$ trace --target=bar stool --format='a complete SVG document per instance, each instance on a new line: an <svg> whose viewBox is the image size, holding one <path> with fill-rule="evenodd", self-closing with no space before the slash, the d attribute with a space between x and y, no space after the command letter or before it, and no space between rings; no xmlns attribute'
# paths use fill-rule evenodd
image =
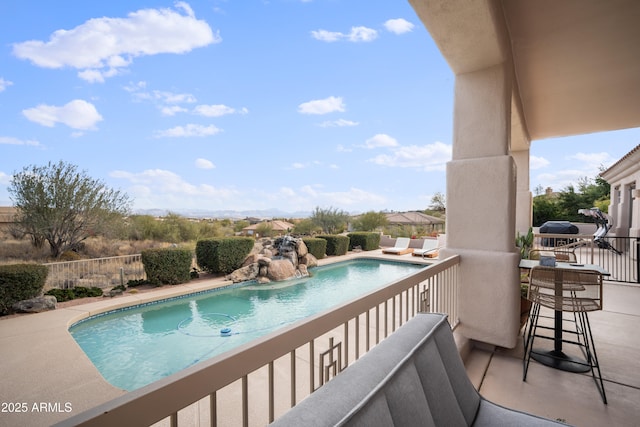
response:
<svg viewBox="0 0 640 427"><path fill-rule="evenodd" d="M602 274L594 270L569 269L558 267L535 266L530 272L529 279L528 299L532 302L532 306L524 340L523 379L525 382L531 357L544 365L571 372L590 372L605 404L607 403L602 377L587 313L602 309ZM539 324L539 319L546 317L540 315L541 306L554 310L554 327ZM565 354L562 349L563 343L577 345L581 350L585 360ZM532 348L536 338L554 340L554 349L549 351ZM563 312L573 313L574 331L563 328ZM540 333L539 329L544 330L553 330L553 337ZM565 339L563 332L575 336L576 340Z"/></svg>

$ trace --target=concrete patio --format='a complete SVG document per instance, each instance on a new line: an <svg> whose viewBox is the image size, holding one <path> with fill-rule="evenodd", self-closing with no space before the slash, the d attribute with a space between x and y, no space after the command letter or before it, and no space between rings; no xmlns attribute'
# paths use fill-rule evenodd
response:
<svg viewBox="0 0 640 427"><path fill-rule="evenodd" d="M522 382L522 339L516 348L511 350L475 347L470 353L466 361L467 369L470 377L483 396L497 403L577 426L637 426L640 415L640 317L640 286L607 282L604 286L604 310L590 313L589 317L601 367L608 404L604 404L590 374L574 374L546 367L534 361L530 364L526 382ZM536 342L536 346L552 348L552 342Z"/></svg>
<svg viewBox="0 0 640 427"><path fill-rule="evenodd" d="M510 350L482 345L472 346L466 360L467 370L474 384L486 398L502 405L558 420L577 426L636 426L640 415L640 311L640 286L607 282L604 291L604 311L589 314L603 374L609 404L604 406L592 378L586 374L572 374L556 370L531 362L527 382L522 382L522 344ZM221 280L212 280L151 292L61 309L46 313L10 318L0 319L0 349L2 385L0 389L0 402L26 403L26 413L0 413L0 426L47 426L125 393L106 383L66 330L69 325L87 314L127 304L210 288L221 284ZM393 256L388 258L410 260L412 255ZM44 402L44 411L34 410L34 404L40 409Z"/></svg>

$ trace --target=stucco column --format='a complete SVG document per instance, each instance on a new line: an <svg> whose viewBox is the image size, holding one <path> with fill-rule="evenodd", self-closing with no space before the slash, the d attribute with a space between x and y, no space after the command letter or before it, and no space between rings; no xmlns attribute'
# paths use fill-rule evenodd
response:
<svg viewBox="0 0 640 427"><path fill-rule="evenodd" d="M519 255L515 247L516 187L516 165L509 153L512 82L511 69L503 63L481 70L457 75L455 89L453 160L447 164L447 247L442 250L443 255L459 254L461 258L460 267L460 323L457 330L468 338L509 348L515 347L519 326Z"/></svg>
<svg viewBox="0 0 640 427"><path fill-rule="evenodd" d="M516 164L517 170L516 210L516 232L522 234L526 234L531 226L532 222L532 194L530 190L530 149L525 150L512 151L511 154Z"/></svg>

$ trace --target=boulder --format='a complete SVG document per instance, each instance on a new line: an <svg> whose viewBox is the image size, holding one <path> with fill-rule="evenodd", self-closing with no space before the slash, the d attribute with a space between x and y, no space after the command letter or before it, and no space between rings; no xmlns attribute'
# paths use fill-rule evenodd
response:
<svg viewBox="0 0 640 427"><path fill-rule="evenodd" d="M267 257L261 256L263 257L259 257L257 261L260 266L269 266L269 265L272 261L273 260L269 257Z"/></svg>
<svg viewBox="0 0 640 427"><path fill-rule="evenodd" d="M258 261L261 256L257 253L250 253L245 259L241 267L245 267Z"/></svg>
<svg viewBox="0 0 640 427"><path fill-rule="evenodd" d="M308 253L308 249L306 245L303 240L298 238L297 240L296 238L296 246L298 257L302 257L306 255Z"/></svg>
<svg viewBox="0 0 640 427"><path fill-rule="evenodd" d="M280 259L278 260L274 260L269 264L267 276L270 280L275 281L280 281L288 279L295 276L295 272L296 270L293 264L287 259Z"/></svg>
<svg viewBox="0 0 640 427"><path fill-rule="evenodd" d="M260 265L256 262L236 270L229 274L226 278L234 283L237 283L245 281L254 280L258 276Z"/></svg>
<svg viewBox="0 0 640 427"><path fill-rule="evenodd" d="M312 254L311 253L307 253L306 255L300 258L300 264L304 264L308 268L310 268L318 266L318 261L316 257Z"/></svg>
<svg viewBox="0 0 640 427"><path fill-rule="evenodd" d="M12 305L13 310L19 313L37 313L45 311L53 310L56 308L57 300L54 296L49 295L45 295L45 296L19 301Z"/></svg>
<svg viewBox="0 0 640 427"><path fill-rule="evenodd" d="M272 281L268 278L263 276L260 276L256 278L257 283L260 284L266 284L271 282Z"/></svg>

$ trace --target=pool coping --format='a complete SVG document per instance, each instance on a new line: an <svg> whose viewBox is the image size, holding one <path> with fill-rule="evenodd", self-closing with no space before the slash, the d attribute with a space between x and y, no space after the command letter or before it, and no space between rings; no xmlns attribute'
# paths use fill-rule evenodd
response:
<svg viewBox="0 0 640 427"><path fill-rule="evenodd" d="M71 325L86 318L119 309L210 290L231 285L231 281L218 277L142 293L126 295L85 304L61 308L51 311L0 320L0 374L4 386L0 388L0 402L18 402L25 412L0 413L0 425L13 425L47 426L119 396L128 393L113 386L106 381L72 337L68 330ZM435 263L437 259L422 259L418 257L381 254L381 249L376 251L358 252L319 260L319 266L348 260L364 258L390 260L428 265Z"/></svg>

